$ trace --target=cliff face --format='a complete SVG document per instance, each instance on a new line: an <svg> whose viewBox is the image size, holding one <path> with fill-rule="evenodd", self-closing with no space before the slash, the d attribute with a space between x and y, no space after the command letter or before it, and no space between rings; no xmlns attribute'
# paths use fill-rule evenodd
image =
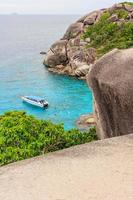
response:
<svg viewBox="0 0 133 200"><path fill-rule="evenodd" d="M96 62L91 69L88 75L88 82L91 87L93 91L94 96L95 118L97 126L97 131L99 138L103 139L104 138L117 136L122 135L129 134L133 132L133 48L125 50L114 50L104 56Z"/></svg>
<svg viewBox="0 0 133 200"><path fill-rule="evenodd" d="M49 50L46 54L44 60L44 65L48 67L49 71L61 74L66 74L79 77L80 78L84 78L88 72L90 67L94 64L98 57L112 49L116 47L119 48L127 48L133 44L133 40L131 30L132 32L133 8L133 3L120 3L122 4L117 4L112 7L107 9L103 9L96 11L90 13L81 18L76 22L71 25L67 30L63 37L52 45ZM117 37L120 40L116 40ZM126 37L128 33L128 38Z"/></svg>

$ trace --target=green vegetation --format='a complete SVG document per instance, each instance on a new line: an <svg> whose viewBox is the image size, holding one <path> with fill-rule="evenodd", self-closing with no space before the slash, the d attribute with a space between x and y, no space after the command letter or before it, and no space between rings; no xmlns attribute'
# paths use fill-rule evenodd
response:
<svg viewBox="0 0 133 200"><path fill-rule="evenodd" d="M125 4L133 6L133 2L124 2L121 4Z"/></svg>
<svg viewBox="0 0 133 200"><path fill-rule="evenodd" d="M91 128L88 132L80 132L79 130L73 129L69 131L65 131L62 124L58 125L51 123L53 122L43 120L39 120L32 116L28 115L24 112L20 111L14 111L10 112L6 112L4 115L0 115L0 164L1 166L5 164L39 155L58 150L70 147L76 145L81 144L92 141L97 139L95 128Z"/></svg>
<svg viewBox="0 0 133 200"><path fill-rule="evenodd" d="M118 18L121 19L126 19L128 15L128 11L124 10L116 10L112 13L115 14L117 14Z"/></svg>
<svg viewBox="0 0 133 200"><path fill-rule="evenodd" d="M105 13L104 13L99 21L93 25L88 27L85 32L83 36L82 35L83 39L88 38L92 39L91 40L91 41L87 46L87 48L92 47L96 48L97 52L97 56L99 57L106 53L115 48L122 49L128 48L132 46L133 46L133 23L132 21L126 22L124 21L120 23L114 22L110 22L109 20L110 14L111 13L107 12ZM117 13L119 18L121 18L125 19L127 15L127 13L126 11L118 10L114 12Z"/></svg>

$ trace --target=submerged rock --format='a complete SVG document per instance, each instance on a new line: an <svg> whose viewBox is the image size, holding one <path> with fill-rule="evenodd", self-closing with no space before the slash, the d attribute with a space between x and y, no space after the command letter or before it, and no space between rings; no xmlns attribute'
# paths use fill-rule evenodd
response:
<svg viewBox="0 0 133 200"><path fill-rule="evenodd" d="M104 56L92 67L88 76L88 82L91 87L93 91L94 97L95 118L97 126L97 131L99 138L103 139L104 138L118 136L133 133L133 48L125 50L118 50L116 49L112 51Z"/></svg>

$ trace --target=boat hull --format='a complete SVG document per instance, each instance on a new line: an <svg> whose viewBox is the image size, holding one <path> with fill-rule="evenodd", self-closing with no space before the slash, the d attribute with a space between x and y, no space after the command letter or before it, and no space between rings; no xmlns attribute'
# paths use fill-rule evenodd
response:
<svg viewBox="0 0 133 200"><path fill-rule="evenodd" d="M23 101L24 102L28 103L28 104L42 108L47 107L48 106L48 102L43 103L43 104L39 102L36 102L26 98L27 97L21 97Z"/></svg>

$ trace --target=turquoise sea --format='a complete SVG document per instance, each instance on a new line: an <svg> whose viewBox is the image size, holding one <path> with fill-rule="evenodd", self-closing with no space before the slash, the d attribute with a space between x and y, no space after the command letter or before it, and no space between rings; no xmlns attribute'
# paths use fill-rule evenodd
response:
<svg viewBox="0 0 133 200"><path fill-rule="evenodd" d="M28 113L38 117L42 119L49 119L57 123L64 123L66 129L68 129L76 126L75 123L79 116L83 114L92 113L92 94L90 90L84 81L80 81L70 77L65 76L61 76L49 73L42 63L43 61L43 56L38 53L41 51L47 51L50 45L54 42L60 38L64 33L66 29L72 22L76 20L80 16L32 16L10 15L1 15L0 18L0 114L10 110L24 110ZM48 102L49 102L50 106L45 110L28 105L22 102L20 98L21 95L35 95L45 97Z"/></svg>

